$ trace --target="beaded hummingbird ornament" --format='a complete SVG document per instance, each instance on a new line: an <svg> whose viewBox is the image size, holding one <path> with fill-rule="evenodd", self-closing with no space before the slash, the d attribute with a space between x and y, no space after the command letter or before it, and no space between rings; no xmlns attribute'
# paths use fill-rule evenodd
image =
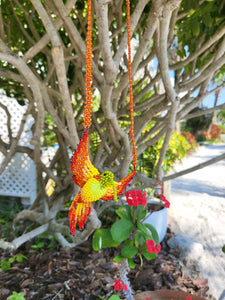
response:
<svg viewBox="0 0 225 300"><path fill-rule="evenodd" d="M130 97L130 109L131 123L130 134L132 143L133 161L133 171L127 176L118 182L114 181L114 176L112 172L106 171L101 174L92 164L90 158L88 146L89 139L88 132L92 122L91 114L92 102L92 90L91 86L92 78L92 29L91 6L91 0L88 0L87 28L86 57L86 72L85 76L86 92L85 98L84 121L83 123L85 130L76 150L75 151L71 163L71 167L74 182L80 187L80 190L72 202L69 213L70 230L71 234L75 234L77 223L80 230L83 228L88 216L91 212L91 202L101 199L105 201L115 199L117 202L117 196L123 193L125 188L133 178L136 172L137 156L134 135L134 122L133 101L132 80L130 34L130 4L129 0L126 1L127 11L127 32L128 54L129 93Z"/></svg>

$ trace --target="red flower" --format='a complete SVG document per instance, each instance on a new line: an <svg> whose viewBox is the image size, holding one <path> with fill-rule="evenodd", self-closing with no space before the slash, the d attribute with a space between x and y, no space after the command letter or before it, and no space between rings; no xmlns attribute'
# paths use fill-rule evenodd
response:
<svg viewBox="0 0 225 300"><path fill-rule="evenodd" d="M114 280L114 289L118 291L122 289L122 285L120 280Z"/></svg>
<svg viewBox="0 0 225 300"><path fill-rule="evenodd" d="M159 194L160 199L164 202L165 202L164 206L168 208L170 207L170 203L162 193L160 196Z"/></svg>
<svg viewBox="0 0 225 300"><path fill-rule="evenodd" d="M155 247L154 246L152 247L148 247L148 252L151 253L155 252Z"/></svg>
<svg viewBox="0 0 225 300"><path fill-rule="evenodd" d="M142 192L141 191L137 191L138 193L138 204L141 205L146 205L147 203L146 192L143 192L143 196L142 197Z"/></svg>
<svg viewBox="0 0 225 300"><path fill-rule="evenodd" d="M119 280L114 280L114 289L118 291L120 291L123 287L124 291L127 291L127 287L125 283L123 281Z"/></svg>
<svg viewBox="0 0 225 300"><path fill-rule="evenodd" d="M133 200L129 198L126 200L128 205L131 206L133 206Z"/></svg>
<svg viewBox="0 0 225 300"><path fill-rule="evenodd" d="M148 252L151 253L159 254L157 253L159 253L161 249L161 245L159 243L155 248L155 244L154 240L148 240L147 239L146 244L148 248Z"/></svg>
<svg viewBox="0 0 225 300"><path fill-rule="evenodd" d="M186 300L192 300L192 299L189 295L188 297L187 295Z"/></svg>
<svg viewBox="0 0 225 300"><path fill-rule="evenodd" d="M125 283L123 282L122 281L123 288L126 293L127 291L127 287Z"/></svg>
<svg viewBox="0 0 225 300"><path fill-rule="evenodd" d="M159 253L161 249L161 245L160 244L158 245L157 246L154 250L153 252L156 254L158 254Z"/></svg>
<svg viewBox="0 0 225 300"><path fill-rule="evenodd" d="M131 190L130 192L126 192L125 197L126 195L126 201L129 206L146 205L147 201L146 194L144 191L142 196L142 192L139 190L135 191L137 190Z"/></svg>
<svg viewBox="0 0 225 300"><path fill-rule="evenodd" d="M162 201L166 201L167 200L165 196L161 194L160 196L159 194L159 196Z"/></svg>
<svg viewBox="0 0 225 300"><path fill-rule="evenodd" d="M155 244L154 240L147 240L146 243L147 247L154 247L155 245Z"/></svg>
<svg viewBox="0 0 225 300"><path fill-rule="evenodd" d="M167 200L166 199L164 206L167 208L171 207L170 206L170 202Z"/></svg>

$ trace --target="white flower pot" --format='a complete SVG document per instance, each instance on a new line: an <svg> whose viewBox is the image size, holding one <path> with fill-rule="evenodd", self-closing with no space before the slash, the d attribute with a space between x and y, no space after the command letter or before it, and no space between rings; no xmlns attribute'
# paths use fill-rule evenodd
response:
<svg viewBox="0 0 225 300"><path fill-rule="evenodd" d="M168 212L168 208L163 207L165 208L162 209L154 212L142 223L147 223L153 225L157 231L159 236L159 242L161 243L164 238L167 231L167 226Z"/></svg>
<svg viewBox="0 0 225 300"><path fill-rule="evenodd" d="M221 141L224 142L225 142L225 134L220 134Z"/></svg>

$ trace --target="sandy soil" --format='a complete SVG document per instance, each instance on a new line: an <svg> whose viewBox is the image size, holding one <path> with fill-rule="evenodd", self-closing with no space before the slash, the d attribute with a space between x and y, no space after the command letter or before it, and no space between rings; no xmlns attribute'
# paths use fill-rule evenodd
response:
<svg viewBox="0 0 225 300"><path fill-rule="evenodd" d="M216 299L225 299L225 255L222 251L225 241L225 159L215 164L188 174L171 181L171 207L169 211L172 229L175 234L181 236L180 243L181 248L183 243L189 246L189 253L193 259L193 263L195 266L195 270L198 275L208 278L210 293ZM225 152L225 144L216 144L212 145L202 146L193 154L184 160L184 163L176 166L176 172L193 166L221 154ZM191 276L196 276L195 271Z"/></svg>

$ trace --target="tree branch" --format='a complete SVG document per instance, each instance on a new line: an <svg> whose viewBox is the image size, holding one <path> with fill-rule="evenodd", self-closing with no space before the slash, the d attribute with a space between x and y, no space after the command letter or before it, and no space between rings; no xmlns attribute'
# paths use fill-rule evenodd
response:
<svg viewBox="0 0 225 300"><path fill-rule="evenodd" d="M171 66L170 65L171 69L176 70L181 69L189 63L198 57L203 53L210 47L215 43L220 40L220 38L224 36L225 32L225 28L224 26L211 37L209 39L205 44L191 55L190 55L184 60L176 64Z"/></svg>
<svg viewBox="0 0 225 300"><path fill-rule="evenodd" d="M26 62L30 60L36 55L44 49L49 42L50 40L50 38L47 33L41 38L41 39L37 41L37 43L26 52L23 57L23 60ZM68 10L71 11L71 10L75 4L76 0L68 0L65 5ZM62 20L58 19L53 23L56 29L57 31L63 23Z"/></svg>
<svg viewBox="0 0 225 300"><path fill-rule="evenodd" d="M209 78L212 78L214 73L225 63L225 53L223 56L219 58L216 62L214 61L208 69L207 69L197 78L191 78L188 80L184 82L179 84L179 91L182 92L187 91L185 90L190 90L194 87L196 87Z"/></svg>
<svg viewBox="0 0 225 300"><path fill-rule="evenodd" d="M79 139L77 132L73 115L73 112L71 104L70 96L67 82L67 78L64 60L63 47L62 43L46 11L41 3L35 0L31 0L32 3L41 18L41 19L50 38L52 45L52 55L59 84L59 88L63 103L66 114L66 117L68 125L68 129L71 134L74 138L76 144L78 143Z"/></svg>
<svg viewBox="0 0 225 300"><path fill-rule="evenodd" d="M176 178L187 174L203 168L215 163L224 159L225 159L225 153L224 153L220 155L207 161L202 163L195 166L182 171L178 172L177 173L166 176L163 178L163 182L166 181L171 180Z"/></svg>
<svg viewBox="0 0 225 300"><path fill-rule="evenodd" d="M63 21L63 23L74 46L79 55L79 56L83 63L83 65L85 65L86 47L83 40L80 35L77 29L69 15L69 11L66 8L61 0L53 0L56 7L59 15L60 17ZM102 83L103 79L95 63L93 61L93 75L95 79L98 86Z"/></svg>
<svg viewBox="0 0 225 300"><path fill-rule="evenodd" d="M112 53L110 45L109 33L108 14L108 5L102 1L96 0L95 1L96 14L96 18L98 29L98 37L100 44L100 45L102 52L103 59L106 70L105 74L107 82L113 84L117 71L117 69L114 62L112 57Z"/></svg>
<svg viewBox="0 0 225 300"><path fill-rule="evenodd" d="M183 119L186 120L194 118L200 116L208 114L217 110L221 110L225 109L225 104L221 104L223 105L219 105L209 109L203 109L205 110L195 112L185 116Z"/></svg>

